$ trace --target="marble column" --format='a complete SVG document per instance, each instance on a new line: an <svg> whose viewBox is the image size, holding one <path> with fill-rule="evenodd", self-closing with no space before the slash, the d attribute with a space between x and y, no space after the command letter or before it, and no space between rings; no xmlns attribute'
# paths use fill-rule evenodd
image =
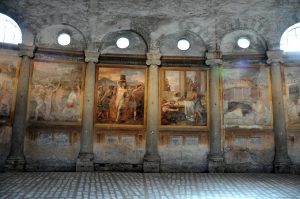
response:
<svg viewBox="0 0 300 199"><path fill-rule="evenodd" d="M220 102L221 98L220 97L220 71L219 69L223 62L222 61L221 56L219 52L209 52L205 54L207 58L206 64L210 66L210 134L209 138L210 142L210 152L208 158L208 168L209 172L224 172L224 154L223 156L221 141L222 141L221 128L221 121Z"/></svg>
<svg viewBox="0 0 300 199"><path fill-rule="evenodd" d="M80 151L76 163L76 171L94 171L94 163L93 144L93 140L94 120L93 116L94 110L94 101L95 79L95 73L96 75L95 65L98 61L99 56L100 52L89 51L85 51L85 61L88 63L86 68L85 77L83 107L82 129L80 139Z"/></svg>
<svg viewBox="0 0 300 199"><path fill-rule="evenodd" d="M24 140L26 132L27 124L26 120L27 110L28 95L29 83L30 72L31 60L34 56L35 46L29 46L21 44L19 46L19 55L22 59L19 72L19 77L18 81L17 90L16 103L12 129L12 135L10 152L5 164L5 170L10 171L24 171L25 167L24 144Z"/></svg>
<svg viewBox="0 0 300 199"><path fill-rule="evenodd" d="M147 55L147 59L146 63L149 67L148 74L148 82L147 113L146 148L146 152L144 157L143 168L144 172L159 172L160 164L160 157L158 153L158 127L159 123L158 119L159 109L159 102L158 104L159 96L159 71L158 67L161 63L160 59L161 55L158 48L150 51Z"/></svg>
<svg viewBox="0 0 300 199"><path fill-rule="evenodd" d="M287 136L286 125L284 105L283 101L282 82L281 64L283 63L283 51L279 50L274 50L272 51L267 51L268 58L267 63L271 65L271 81L272 85L273 115L273 127L275 142L275 150L274 167L275 173L290 173L290 161L288 156L287 145Z"/></svg>

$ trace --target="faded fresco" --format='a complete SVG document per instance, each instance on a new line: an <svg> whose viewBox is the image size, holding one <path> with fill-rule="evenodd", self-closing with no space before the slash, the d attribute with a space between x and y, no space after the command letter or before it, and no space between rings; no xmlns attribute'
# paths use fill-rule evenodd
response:
<svg viewBox="0 0 300 199"><path fill-rule="evenodd" d="M203 70L179 69L166 69L161 71L161 90L160 95L161 121L161 125L193 126L207 126L207 71Z"/></svg>
<svg viewBox="0 0 300 199"><path fill-rule="evenodd" d="M138 68L132 68L104 67L99 67L98 69L96 97L96 122L103 124L114 124L137 125L144 125L144 105L145 91L146 73L146 69Z"/></svg>
<svg viewBox="0 0 300 199"><path fill-rule="evenodd" d="M30 96L30 111L29 115L31 121L49 121L72 122L81 122L81 105L82 81L82 76L83 64L51 62L34 62L33 64L31 81Z"/></svg>
<svg viewBox="0 0 300 199"><path fill-rule="evenodd" d="M288 120L288 124L291 126L296 126L294 125L300 126L300 67L285 67L285 78L287 98L287 104Z"/></svg>
<svg viewBox="0 0 300 199"><path fill-rule="evenodd" d="M14 107L14 100L16 93L16 87L17 81L16 74L18 61L18 57L9 56L5 55L0 55L0 123L4 123L5 122L10 121Z"/></svg>
<svg viewBox="0 0 300 199"><path fill-rule="evenodd" d="M223 69L223 104L224 122L225 126L244 126L253 127L272 126L272 120L271 101L269 89L269 72L268 68L233 68L229 69Z"/></svg>

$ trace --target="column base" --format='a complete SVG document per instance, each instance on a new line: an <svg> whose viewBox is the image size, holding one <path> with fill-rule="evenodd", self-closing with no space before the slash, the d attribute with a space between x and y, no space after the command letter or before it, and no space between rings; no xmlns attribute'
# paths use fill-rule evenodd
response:
<svg viewBox="0 0 300 199"><path fill-rule="evenodd" d="M210 154L208 158L208 167L209 173L224 173L225 169L224 164L224 158L222 154Z"/></svg>
<svg viewBox="0 0 300 199"><path fill-rule="evenodd" d="M160 171L160 158L158 154L156 155L145 155L143 161L144 159L143 164L143 171L146 173L159 173Z"/></svg>
<svg viewBox="0 0 300 199"><path fill-rule="evenodd" d="M4 166L4 170L7 171L25 171L25 158L22 156L9 156L6 161Z"/></svg>
<svg viewBox="0 0 300 199"><path fill-rule="evenodd" d="M92 153L80 153L77 159L76 164L76 172L93 172L94 170L94 154Z"/></svg>
<svg viewBox="0 0 300 199"><path fill-rule="evenodd" d="M290 173L291 171L291 161L288 159L284 160L278 160L274 161L274 172L277 173Z"/></svg>

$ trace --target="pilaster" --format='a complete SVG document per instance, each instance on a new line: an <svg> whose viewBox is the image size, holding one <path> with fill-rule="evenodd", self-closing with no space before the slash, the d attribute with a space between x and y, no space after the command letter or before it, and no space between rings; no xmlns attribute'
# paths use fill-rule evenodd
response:
<svg viewBox="0 0 300 199"><path fill-rule="evenodd" d="M95 79L95 73L96 75L95 65L98 61L100 53L93 51L89 51L85 50L85 61L88 63L86 68L85 79L84 97L83 104L83 108L82 129L80 139L80 152L77 159L76 164L76 171L94 171L94 165L93 142L93 135L94 125L93 121L94 105L94 101Z"/></svg>
<svg viewBox="0 0 300 199"><path fill-rule="evenodd" d="M221 126L220 103L220 74L219 67L223 64L222 57L220 52L208 52L206 55L207 59L206 64L210 66L210 118L210 152L208 156L208 166L209 172L224 172L224 158L223 153L221 147Z"/></svg>
<svg viewBox="0 0 300 199"><path fill-rule="evenodd" d="M21 65L20 66L19 79L17 87L17 92L15 112L13 121L12 134L11 145L10 152L5 164L5 170L10 171L24 171L25 167L24 144L24 140L26 132L27 123L26 119L27 111L28 96L29 82L30 70L31 60L34 56L35 46L27 46L19 43L19 56L22 57Z"/></svg>
<svg viewBox="0 0 300 199"><path fill-rule="evenodd" d="M274 167L275 173L290 173L290 160L288 156L287 147L287 137L286 124L284 106L283 100L282 81L281 66L283 63L283 51L279 50L273 50L271 51L267 51L268 58L267 63L271 65L271 80L272 84L273 116L273 127L275 142L275 152Z"/></svg>
<svg viewBox="0 0 300 199"><path fill-rule="evenodd" d="M159 123L158 118L159 109L158 105L159 91L159 72L158 67L161 63L161 55L159 49L156 48L147 53L147 59L146 63L149 67L148 78L148 100L147 121L146 144L146 152L144 157L143 168L144 172L159 172L160 162L160 157L158 153L158 127Z"/></svg>

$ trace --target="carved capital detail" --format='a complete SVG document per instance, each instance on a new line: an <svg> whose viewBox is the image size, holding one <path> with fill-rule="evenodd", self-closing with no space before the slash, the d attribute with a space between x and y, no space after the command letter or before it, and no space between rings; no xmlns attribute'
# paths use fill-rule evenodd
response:
<svg viewBox="0 0 300 199"><path fill-rule="evenodd" d="M222 56L220 52L207 52L206 55L207 61L206 59L206 64L212 67L213 66L218 66L223 64Z"/></svg>
<svg viewBox="0 0 300 199"><path fill-rule="evenodd" d="M161 54L158 48L156 49L151 50L149 51L151 52L147 53L147 59L146 64L152 66L150 65L154 65L158 66L161 65Z"/></svg>
<svg viewBox="0 0 300 199"><path fill-rule="evenodd" d="M84 52L85 54L85 62L92 62L97 63L99 58L100 52L94 51L85 50Z"/></svg>
<svg viewBox="0 0 300 199"><path fill-rule="evenodd" d="M19 55L20 57L24 56L28 56L28 57L32 58L34 57L34 53L36 49L36 46L32 45L34 46L30 46L22 44L18 44L19 48Z"/></svg>
<svg viewBox="0 0 300 199"><path fill-rule="evenodd" d="M283 51L281 50L270 50L272 51L267 51L267 55L268 59L267 62L268 64L277 63L283 63Z"/></svg>

